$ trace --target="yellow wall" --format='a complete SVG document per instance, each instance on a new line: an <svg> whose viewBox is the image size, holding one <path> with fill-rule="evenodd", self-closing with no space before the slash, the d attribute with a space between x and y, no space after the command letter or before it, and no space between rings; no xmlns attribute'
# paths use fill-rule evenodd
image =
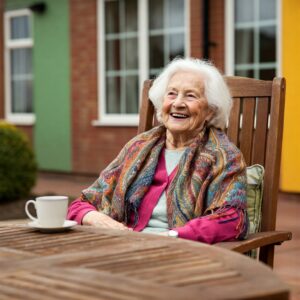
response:
<svg viewBox="0 0 300 300"><path fill-rule="evenodd" d="M282 75L286 78L287 84L286 96L284 130L282 156L281 183L280 187L282 191L291 192L300 192L300 0L281 0L282 6Z"/></svg>

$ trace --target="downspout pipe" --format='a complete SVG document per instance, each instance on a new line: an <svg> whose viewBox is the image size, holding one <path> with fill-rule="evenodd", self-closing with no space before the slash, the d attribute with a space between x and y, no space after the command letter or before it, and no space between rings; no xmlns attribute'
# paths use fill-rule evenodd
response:
<svg viewBox="0 0 300 300"><path fill-rule="evenodd" d="M209 0L203 0L203 7L202 11L203 15L203 29L202 33L203 43L203 59L209 59L210 57L209 49L210 47L209 25L209 15L210 9Z"/></svg>

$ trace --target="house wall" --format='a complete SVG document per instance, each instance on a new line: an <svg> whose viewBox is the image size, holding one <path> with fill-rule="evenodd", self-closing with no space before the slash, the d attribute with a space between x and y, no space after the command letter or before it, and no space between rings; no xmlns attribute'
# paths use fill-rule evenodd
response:
<svg viewBox="0 0 300 300"><path fill-rule="evenodd" d="M209 51L209 58L220 70L224 71L225 61L225 52L224 31L224 19L225 15L224 10L224 0L209 0L209 14L208 18L209 34L209 40L210 44ZM203 58L203 0L190 0L190 42L191 48L190 53L192 57Z"/></svg>
<svg viewBox="0 0 300 300"><path fill-rule="evenodd" d="M299 103L300 87L299 73L300 59L300 27L299 23L300 17L300 2L297 0L290 0L288 1L282 1L282 74L286 79L287 84L286 91L285 113L282 157L281 180L281 190L288 192L300 192L300 178L299 174L300 166L300 144L299 140L300 134L300 127L299 123L300 117L300 107Z"/></svg>
<svg viewBox="0 0 300 300"><path fill-rule="evenodd" d="M33 142L39 168L43 170L64 171L71 171L71 128L70 89L70 74L69 27L69 0L45 0L43 1L47 6L47 10L44 14L33 13L33 37L34 43L33 52L34 88L33 92L34 102L34 108L36 119L34 126L20 126L27 134ZM33 3L31 0L6 0L6 10L12 10L26 8Z"/></svg>
<svg viewBox="0 0 300 300"><path fill-rule="evenodd" d="M72 113L72 140L73 160L73 172L97 174L112 161L126 142L136 135L137 127L99 127L92 126L91 121L97 119L98 107L98 96L99 92L97 88L98 73L97 66L97 0L74 0L70 2L70 21L71 43L71 91Z"/></svg>
<svg viewBox="0 0 300 300"><path fill-rule="evenodd" d="M35 83L34 94L36 115L37 119L33 131L31 126L21 127L34 142L40 169L58 171L71 171L76 173L97 174L114 159L126 142L136 135L137 127L92 126L92 121L98 119L98 96L100 92L98 88L97 49L97 0L45 0L47 11L43 15L34 14L34 65ZM211 59L218 67L223 69L224 63L224 1L212 0L209 18L210 40L216 44L210 48ZM203 0L190 0L190 56L202 58L203 46L202 22L203 18L202 7ZM6 9L13 9L22 8L32 4L32 0L6 0Z"/></svg>
<svg viewBox="0 0 300 300"><path fill-rule="evenodd" d="M224 73L225 67L225 13L224 0L209 0L210 6L209 25L210 43L211 41L210 52L210 60Z"/></svg>
<svg viewBox="0 0 300 300"><path fill-rule="evenodd" d="M47 9L46 13L41 15L35 14L34 20L35 24L34 35L35 40L34 51L34 92L36 121L34 134L35 140L35 149L39 168L44 170L67 171L72 171L71 160L72 155L71 148L71 131L70 76L70 60L69 37L69 0L43 0L47 5Z"/></svg>
<svg viewBox="0 0 300 300"><path fill-rule="evenodd" d="M136 135L137 127L124 127L92 126L92 120L97 120L98 106L98 94L100 94L97 85L98 76L97 67L97 0L72 0L70 4L71 58L72 56L71 69L71 92L72 114L72 146L73 154L72 163L74 172L85 173L98 173L112 161L126 142ZM190 34L191 56L196 57L202 57L202 0L190 0ZM214 39L216 34L214 26L217 26L216 30L223 30L223 23L224 17L220 17L223 7L223 2L215 1L218 8L212 15L211 24L211 34ZM224 43L222 39L216 46L213 52L218 64L222 67L223 63L220 59L222 48Z"/></svg>
<svg viewBox="0 0 300 300"><path fill-rule="evenodd" d="M203 47L203 34L201 29L203 25L202 26L202 22L203 18L202 13L203 4L202 6L202 0L190 0L190 47L191 47L190 51L190 55L193 57L202 57L203 53L202 49Z"/></svg>

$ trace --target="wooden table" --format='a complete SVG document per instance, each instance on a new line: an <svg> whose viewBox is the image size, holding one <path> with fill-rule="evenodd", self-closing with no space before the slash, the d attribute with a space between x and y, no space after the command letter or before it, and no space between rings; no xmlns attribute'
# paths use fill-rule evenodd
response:
<svg viewBox="0 0 300 300"><path fill-rule="evenodd" d="M40 300L55 299L106 299L126 300L139 299L288 299L289 293L287 286L281 282L269 268L249 258L225 249L185 240L132 232L127 232L79 226L67 232L47 234L35 231L23 224L7 224L0 226L0 299L36 299Z"/></svg>

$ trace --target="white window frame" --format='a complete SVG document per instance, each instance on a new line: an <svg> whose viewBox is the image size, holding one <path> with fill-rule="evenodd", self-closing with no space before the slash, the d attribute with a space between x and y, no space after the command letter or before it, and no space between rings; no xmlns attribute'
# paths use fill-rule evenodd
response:
<svg viewBox="0 0 300 300"><path fill-rule="evenodd" d="M230 76L234 76L235 60L234 62L235 53L234 26L235 28L234 19L234 0L226 0L225 5L225 65L225 74ZM282 19L281 0L276 0L277 25L276 38L276 67L275 65L276 71L276 76L282 76Z"/></svg>
<svg viewBox="0 0 300 300"><path fill-rule="evenodd" d="M5 73L4 71L5 81L5 119L17 125L33 125L35 122L35 113L13 113L12 110L11 87L10 88L11 80L10 54L10 49L25 48L33 48L33 40L32 36L29 38L13 40L10 39L10 20L15 17L22 16L28 16L31 23L31 30L32 28L32 12L28 9L22 9L18 10L10 11L5 12L4 19L4 36L5 42L4 63Z"/></svg>
<svg viewBox="0 0 300 300"><path fill-rule="evenodd" d="M105 80L105 35L104 12L104 4L105 0L97 0L98 32L98 100L98 119L92 121L92 126L137 126L139 121L139 114L106 114L106 104L105 97L106 99ZM148 15L147 11L148 7L148 0L138 0L138 59L139 89L139 95L141 95L143 84L144 81L149 78L149 58L148 19ZM190 37L189 39L190 25L189 15L190 7L190 0L185 0L185 32L185 47L184 52L187 57L190 53Z"/></svg>

